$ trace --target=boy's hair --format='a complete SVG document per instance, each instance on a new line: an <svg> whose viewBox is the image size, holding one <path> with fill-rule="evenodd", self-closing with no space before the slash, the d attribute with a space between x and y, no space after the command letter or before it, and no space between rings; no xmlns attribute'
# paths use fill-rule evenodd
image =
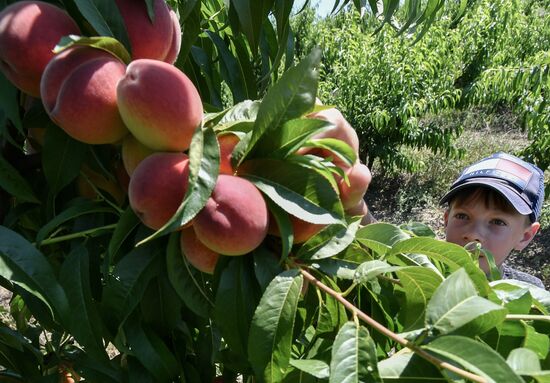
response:
<svg viewBox="0 0 550 383"><path fill-rule="evenodd" d="M519 214L529 216L531 223L536 222L540 216L544 195L544 174L538 167L519 158L502 152L498 152L475 163L464 170L451 186L449 190L440 200L441 204L448 202L461 192L474 186L482 186L490 189L501 195Z"/></svg>
<svg viewBox="0 0 550 383"><path fill-rule="evenodd" d="M448 203L449 209L453 206L459 207L471 202L482 201L487 209L496 209L511 214L516 214L521 215L503 195L493 189L483 186L472 186L461 190L455 194L449 199ZM528 215L524 215L526 224L526 226L530 225L531 221Z"/></svg>

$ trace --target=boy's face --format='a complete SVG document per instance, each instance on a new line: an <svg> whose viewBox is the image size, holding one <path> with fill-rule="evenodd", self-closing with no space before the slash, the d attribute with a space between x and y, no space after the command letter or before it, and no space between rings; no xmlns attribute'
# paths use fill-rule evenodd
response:
<svg viewBox="0 0 550 383"><path fill-rule="evenodd" d="M512 250L521 250L527 246L540 227L538 222L530 224L526 223L527 218L516 212L506 212L494 206L488 206L482 198L467 200L460 204L451 203L450 208L446 210L444 216L446 236L447 241L463 246L471 242L479 242L483 248L493 253L497 266L501 265L508 256ZM486 272L490 271L485 257L481 257L479 261L481 268Z"/></svg>

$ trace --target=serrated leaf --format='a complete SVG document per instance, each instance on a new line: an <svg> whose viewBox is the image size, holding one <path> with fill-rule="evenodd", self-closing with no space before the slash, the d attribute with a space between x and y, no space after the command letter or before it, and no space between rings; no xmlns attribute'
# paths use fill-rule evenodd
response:
<svg viewBox="0 0 550 383"><path fill-rule="evenodd" d="M116 4L110 0L74 0L78 8L81 13L95 30L98 35L112 37L117 39L130 49L130 44L124 21Z"/></svg>
<svg viewBox="0 0 550 383"><path fill-rule="evenodd" d="M479 296L474 285L468 275L463 269L459 269L448 277L437 289L434 293L426 308L426 326L435 329L439 334L444 334L460 330L466 331L462 328L467 325L469 326L467 331L474 335L482 333L502 322L505 318L507 311L505 308Z"/></svg>
<svg viewBox="0 0 550 383"><path fill-rule="evenodd" d="M317 172L291 162L272 159L246 161L248 162L238 170L241 176L248 179L275 203L288 213L308 222L318 224L325 224L340 223L343 216L343 208L336 192L332 187L329 180Z"/></svg>
<svg viewBox="0 0 550 383"><path fill-rule="evenodd" d="M256 144L256 151L265 155L264 156L272 158L284 158L304 146L307 139L313 135L323 131L332 126L329 122L317 119L304 118L290 120L284 123L279 129L275 130L268 135L263 135Z"/></svg>
<svg viewBox="0 0 550 383"><path fill-rule="evenodd" d="M393 266L384 261L378 260L371 260L373 261L362 262L357 268L355 272L354 279L356 283L366 283L368 280L376 278L379 275L400 270L403 267L397 266Z"/></svg>
<svg viewBox="0 0 550 383"><path fill-rule="evenodd" d="M2 72L0 72L0 111L3 112L4 116L13 122L19 132L23 132L22 122L19 113L19 106L17 100L18 89L8 80ZM0 122L2 121L1 117Z"/></svg>
<svg viewBox="0 0 550 383"><path fill-rule="evenodd" d="M339 331L334 341L330 366L331 375L330 373L329 383L347 383L380 382L377 365L376 346L367 329L354 322L347 322Z"/></svg>
<svg viewBox="0 0 550 383"><path fill-rule="evenodd" d="M154 239L178 229L191 221L199 211L203 208L211 194L215 186L219 169L219 146L215 133L211 128L203 129L199 126L194 133L189 150L189 166L190 170L188 188L183 200L173 217L162 227L150 236L139 242L136 247Z"/></svg>
<svg viewBox="0 0 550 383"><path fill-rule="evenodd" d="M291 353L293 328L299 297L303 282L303 278L298 270L293 269L282 273L273 279L265 291L255 312L251 323L248 347L249 360L256 374L262 382L280 382L289 366Z"/></svg>
<svg viewBox="0 0 550 383"><path fill-rule="evenodd" d="M208 318L209 311L214 305L210 298L210 295L205 286L203 274L189 265L182 255L179 246L179 233L174 233L170 236L167 248L167 271L170 282L175 290L186 306L196 314L204 318Z"/></svg>
<svg viewBox="0 0 550 383"><path fill-rule="evenodd" d="M270 88L261 103L247 150L239 160L239 164L246 159L248 155L254 153L255 146L262 136L271 130L277 128L287 121L301 116L312 108L317 91L318 81L318 71L316 68L320 65L321 53L320 49L315 49L296 66L287 70L276 84Z"/></svg>
<svg viewBox="0 0 550 383"><path fill-rule="evenodd" d="M73 46L85 46L103 50L110 53L126 64L130 63L131 59L130 55L124 46L119 41L112 37L102 36L95 36L89 37L70 35L61 38L61 39L54 49L54 53L58 53Z"/></svg>
<svg viewBox="0 0 550 383"><path fill-rule="evenodd" d="M464 268L474 283L481 295L485 296L490 293L490 289L486 277L482 270L473 262L468 252L461 246L451 243L432 238L420 237L414 237L395 244L389 256L401 253L417 253L426 255L449 266L451 272L455 271L460 268Z"/></svg>
<svg viewBox="0 0 550 383"><path fill-rule="evenodd" d="M550 352L550 338L548 334L543 334L538 332L530 325L524 322L521 323L525 329L525 337L523 343L523 347L527 348L535 352L542 361L547 357Z"/></svg>
<svg viewBox="0 0 550 383"><path fill-rule="evenodd" d="M128 206L124 212L123 212L118 221L109 242L107 254L108 258L105 266L110 266L112 262L116 262L118 259L117 255L123 243L128 239L135 229L141 222L130 206Z"/></svg>
<svg viewBox="0 0 550 383"><path fill-rule="evenodd" d="M401 284L401 290L403 291L405 298L404 304L401 308L400 313L400 317L404 327L404 331L408 331L424 327L424 320L426 308L435 291L444 280L439 274L428 268L416 266L402 268L396 272Z"/></svg>
<svg viewBox="0 0 550 383"><path fill-rule="evenodd" d="M302 245L296 255L296 258L307 260L318 260L335 256L344 250L353 242L356 233L360 225L360 219L357 219L346 226L339 224L330 225L326 227L309 239Z"/></svg>
<svg viewBox="0 0 550 383"><path fill-rule="evenodd" d="M320 360L308 359L290 359L290 365L319 379L325 379L329 377L330 373L329 365L325 362Z"/></svg>
<svg viewBox="0 0 550 383"><path fill-rule="evenodd" d="M40 300L47 306L55 320L61 324L64 319L69 317L69 306L64 290L58 282L53 270L51 266L43 255L31 245L28 241L18 234L0 225L0 275L20 287Z"/></svg>
<svg viewBox="0 0 550 383"><path fill-rule="evenodd" d="M52 123L49 123L46 130L42 152L42 164L44 172L50 188L50 194L55 195L71 182L78 176L87 151L86 145L81 142L75 140L69 136L61 129Z"/></svg>
<svg viewBox="0 0 550 383"><path fill-rule="evenodd" d="M141 363L155 378L159 382L170 382L177 376L179 371L178 366L178 362L176 358L169 349L161 338L153 331L143 328L139 320L136 318L127 321L124 329L126 334L126 338L133 354Z"/></svg>
<svg viewBox="0 0 550 383"><path fill-rule="evenodd" d="M378 363L378 369L380 376L384 382L397 382L412 383L435 382L448 382L448 380L442 376L439 370L431 363L411 352L399 352L386 359L382 360Z"/></svg>
<svg viewBox="0 0 550 383"><path fill-rule="evenodd" d="M108 358L103 345L101 325L102 321L96 308L92 296L90 282L89 257L87 249L83 245L79 245L72 250L63 263L59 275L60 283L65 289L71 309L71 314L68 320L68 327L75 338L86 350L90 355L94 356L99 363L100 359L107 362Z"/></svg>
<svg viewBox="0 0 550 383"><path fill-rule="evenodd" d="M410 235L407 234L395 225L386 223L372 223L374 224L367 225L358 230L356 237L356 240L363 245L371 249L380 255L384 255L398 242L410 238Z"/></svg>
<svg viewBox="0 0 550 383"><path fill-rule="evenodd" d="M76 204L70 206L56 216L39 230L36 236L36 245L40 246L42 241L46 239L48 235L65 223L83 215L91 214L110 213L114 214L118 213L111 207L107 206L104 203L85 200L81 200Z"/></svg>
<svg viewBox="0 0 550 383"><path fill-rule="evenodd" d="M511 291L524 288L527 288L534 300L533 304L545 315L550 315L550 292L546 290L525 282L513 280L500 280L489 283L493 289L498 289L506 291Z"/></svg>
<svg viewBox="0 0 550 383"><path fill-rule="evenodd" d="M104 289L102 305L103 310L116 319L116 324L122 325L138 304L150 280L158 273L159 267L159 263L162 258L162 249L154 243L152 244L135 248L117 263L106 281ZM114 323L107 323L108 326Z"/></svg>
<svg viewBox="0 0 550 383"><path fill-rule="evenodd" d="M254 272L253 257L243 256L241 257L232 257L222 272L220 278L216 294L214 313L215 320L220 329L222 335L232 350L246 358L249 338L250 323L254 314L254 310L260 299L260 289L256 281Z"/></svg>
<svg viewBox="0 0 550 383"><path fill-rule="evenodd" d="M485 344L466 337L449 335L437 338L428 344L421 347L425 349L445 357L457 363L470 371L487 379L488 383L523 383L523 380L515 373L501 356L491 348Z"/></svg>
<svg viewBox="0 0 550 383"><path fill-rule="evenodd" d="M40 203L30 186L23 176L21 176L17 170L7 161L0 155L0 188L1 188L21 202L25 202Z"/></svg>

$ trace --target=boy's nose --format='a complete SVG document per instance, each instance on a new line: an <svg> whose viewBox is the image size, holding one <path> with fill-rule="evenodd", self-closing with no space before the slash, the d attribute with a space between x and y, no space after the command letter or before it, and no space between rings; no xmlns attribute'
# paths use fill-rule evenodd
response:
<svg viewBox="0 0 550 383"><path fill-rule="evenodd" d="M482 233L480 229L477 225L472 225L466 229L463 234L463 239L469 242L476 242L483 243L483 237Z"/></svg>

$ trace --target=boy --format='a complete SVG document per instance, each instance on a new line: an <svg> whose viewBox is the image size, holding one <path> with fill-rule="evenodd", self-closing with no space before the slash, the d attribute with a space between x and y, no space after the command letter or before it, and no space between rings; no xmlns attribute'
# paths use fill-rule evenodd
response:
<svg viewBox="0 0 550 383"><path fill-rule="evenodd" d="M478 242L494 256L495 262L502 274L502 279L514 279L530 283L539 287L545 288L540 279L528 274L503 265L512 250L523 250L530 242L541 226L538 221L540 215L544 196L544 174L539 168L516 157L505 153L499 152L481 160L465 169L439 202L449 204L444 214L446 240L463 246L471 242ZM479 261L480 266L486 273L490 272L486 257L481 257Z"/></svg>

